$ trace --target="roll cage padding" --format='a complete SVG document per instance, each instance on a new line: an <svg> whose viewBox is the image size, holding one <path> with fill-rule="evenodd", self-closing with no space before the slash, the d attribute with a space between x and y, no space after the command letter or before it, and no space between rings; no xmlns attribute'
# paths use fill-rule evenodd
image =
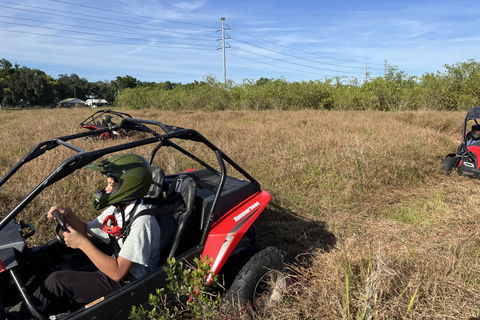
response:
<svg viewBox="0 0 480 320"><path fill-rule="evenodd" d="M168 257L171 258L175 256L177 250L184 240L189 235L185 233L186 228L188 225L193 211L196 193L196 185L194 180L190 177L186 175L178 175L172 182L166 196L166 201L172 202L176 208L181 208L175 215L178 222L173 244Z"/></svg>
<svg viewBox="0 0 480 320"><path fill-rule="evenodd" d="M163 185L165 176L165 172L164 171L161 167L156 165L152 165L151 167L152 171L152 182L150 188L145 197L148 198L152 198L157 199L162 195L163 189Z"/></svg>
<svg viewBox="0 0 480 320"><path fill-rule="evenodd" d="M161 230L161 262L166 261L167 257L172 258L176 255L179 248L184 249L182 245L190 235L186 230L188 229L193 212L196 195L196 185L194 180L188 176L182 174L174 178L170 185L165 197L154 201L151 208L143 211L134 217L137 218L143 215L151 215L156 216L158 222Z"/></svg>

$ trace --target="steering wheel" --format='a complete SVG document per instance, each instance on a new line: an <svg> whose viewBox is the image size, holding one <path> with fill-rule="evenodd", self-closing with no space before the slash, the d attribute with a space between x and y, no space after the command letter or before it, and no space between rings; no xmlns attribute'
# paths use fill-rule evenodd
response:
<svg viewBox="0 0 480 320"><path fill-rule="evenodd" d="M65 244L63 237L63 235L61 235L59 231L61 230L64 232L70 232L67 227L66 222L64 218L61 214L61 213L55 210L55 211L52 212L52 214L55 218L57 222L56 233L56 235L59 241L63 244Z"/></svg>

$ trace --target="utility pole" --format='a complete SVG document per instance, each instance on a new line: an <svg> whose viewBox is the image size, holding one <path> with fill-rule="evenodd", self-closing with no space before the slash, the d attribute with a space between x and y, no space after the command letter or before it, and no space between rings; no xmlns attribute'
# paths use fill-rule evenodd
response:
<svg viewBox="0 0 480 320"><path fill-rule="evenodd" d="M226 18L222 17L222 44L223 62L223 84L227 84L227 68L225 56L225 19Z"/></svg>
<svg viewBox="0 0 480 320"><path fill-rule="evenodd" d="M225 45L225 25L224 27L225 18L223 17L221 18L222 22L222 42L223 60L223 72L224 84L226 84L226 62Z"/></svg>
<svg viewBox="0 0 480 320"><path fill-rule="evenodd" d="M368 63L366 63L365 66L365 82L367 82L367 77L368 73L367 68Z"/></svg>
<svg viewBox="0 0 480 320"><path fill-rule="evenodd" d="M222 24L222 28L221 33L222 31L222 37L221 42L222 40L223 61L223 79L225 86L226 84L226 53L225 48L226 50L226 45L225 38L226 40L225 33L225 18L223 17L221 18ZM227 33L227 39L231 39L230 38ZM228 27L227 25L227 29L229 29ZM216 39L219 40L221 39Z"/></svg>
<svg viewBox="0 0 480 320"><path fill-rule="evenodd" d="M385 58L384 73L384 79L386 79L387 69L387 61Z"/></svg>

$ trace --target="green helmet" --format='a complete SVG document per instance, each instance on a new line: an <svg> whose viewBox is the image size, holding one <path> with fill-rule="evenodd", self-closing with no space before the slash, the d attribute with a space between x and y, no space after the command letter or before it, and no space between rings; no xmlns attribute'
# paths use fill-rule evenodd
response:
<svg viewBox="0 0 480 320"><path fill-rule="evenodd" d="M136 154L120 154L99 162L90 164L84 167L87 169L100 172L109 177L113 178L118 184L118 188L108 195L104 190L97 190L93 195L93 207L98 210L106 207L110 205L124 204L131 201L138 199L146 195L150 187L152 179L151 167L146 159Z"/></svg>
<svg viewBox="0 0 480 320"><path fill-rule="evenodd" d="M107 123L111 121L112 118L113 117L107 114L103 114L101 117L104 122Z"/></svg>
<svg viewBox="0 0 480 320"><path fill-rule="evenodd" d="M471 135L472 139L476 140L480 140L480 132L478 131L475 131L471 132Z"/></svg>

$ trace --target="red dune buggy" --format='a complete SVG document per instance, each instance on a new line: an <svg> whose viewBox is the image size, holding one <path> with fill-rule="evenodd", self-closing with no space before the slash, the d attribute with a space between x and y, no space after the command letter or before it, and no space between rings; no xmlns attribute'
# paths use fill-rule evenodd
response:
<svg viewBox="0 0 480 320"><path fill-rule="evenodd" d="M166 259L175 257L176 261L192 261L196 257L207 256L212 259L211 269L214 274L224 274L227 292L224 298L237 305L247 305L259 299L264 306L278 303L287 280L283 272L286 255L274 247L263 247L256 242L256 233L253 224L271 200L270 194L262 190L259 182L211 142L195 130L167 125L161 122L124 117L115 128L144 133L147 137L91 151L84 150L74 144L76 140L108 132L110 128L106 127L40 142L0 179L0 189L19 170L27 163L35 159L40 160L51 150L57 148L66 148L74 153L48 175L0 220L0 318L3 319L11 307L22 301L28 306L32 318L44 319L61 314L61 319L128 319L132 305L148 304L149 294L166 285L166 272L161 268L168 265ZM46 189L91 163L114 153L128 152L134 148L152 146L146 157L152 165L153 182L144 202L150 205L161 227L161 262L154 271L125 285L120 289L89 304L57 311L53 314L43 314L33 304L31 295L44 275L48 275L61 263L69 259L68 248L62 244L58 235L40 247L29 247L25 240L35 235L34 225L17 220L18 214ZM157 164L160 153L167 157L172 152L179 152L194 164L194 169L168 174ZM201 159L192 152L199 143L205 150L209 161ZM59 218L58 234L62 223ZM184 181L179 188L179 180Z"/></svg>
<svg viewBox="0 0 480 320"><path fill-rule="evenodd" d="M97 135L91 137L91 138L102 139L114 139L119 137L123 137L130 136L136 132L120 127L116 124L121 122L123 118L132 118L129 114L111 110L112 109L106 109L104 110L100 110L96 112L86 119L79 124L79 128L83 129L92 130L97 130L102 129L109 128L110 130L102 132Z"/></svg>
<svg viewBox="0 0 480 320"><path fill-rule="evenodd" d="M480 126L479 122L480 118L480 106L470 108L467 112L463 126L463 132L460 145L455 153L448 154L442 161L442 168L446 174L450 174L455 169L457 169L458 174L474 178L480 178Z"/></svg>

